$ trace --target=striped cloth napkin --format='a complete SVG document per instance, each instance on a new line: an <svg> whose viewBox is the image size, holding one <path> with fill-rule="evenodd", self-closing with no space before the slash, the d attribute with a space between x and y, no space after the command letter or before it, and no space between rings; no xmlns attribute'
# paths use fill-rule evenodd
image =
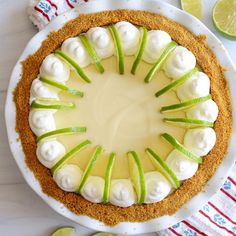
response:
<svg viewBox="0 0 236 236"><path fill-rule="evenodd" d="M209 200L207 204L203 206L199 212L185 220L174 225L165 230L157 232L157 235L162 236L171 236L175 235L180 236L184 235L187 236L197 236L201 235L214 236L219 236L236 235L236 163L233 169L224 184L218 192ZM28 13L31 20L35 26L37 26L39 30L43 29L50 21L62 13L67 11L82 3L86 2L86 0L31 0L30 5L28 9Z"/></svg>

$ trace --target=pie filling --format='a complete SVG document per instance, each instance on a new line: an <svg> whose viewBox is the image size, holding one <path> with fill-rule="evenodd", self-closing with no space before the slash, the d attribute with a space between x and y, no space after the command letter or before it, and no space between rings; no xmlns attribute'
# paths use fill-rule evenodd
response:
<svg viewBox="0 0 236 236"><path fill-rule="evenodd" d="M117 206L126 207L136 203L152 203L161 201L180 186L181 182L193 176L196 172L202 160L215 145L216 139L214 124L218 115L218 108L210 95L210 80L206 74L197 69L196 59L192 52L172 41L169 34L160 30L150 30L122 21L112 26L92 28L87 32L76 37L65 40L60 49L47 56L42 63L38 77L34 80L31 86L31 109L29 117L30 127L37 137L37 158L46 167L51 169L53 177L58 186L65 191L81 194L87 200L96 203L110 203Z"/></svg>

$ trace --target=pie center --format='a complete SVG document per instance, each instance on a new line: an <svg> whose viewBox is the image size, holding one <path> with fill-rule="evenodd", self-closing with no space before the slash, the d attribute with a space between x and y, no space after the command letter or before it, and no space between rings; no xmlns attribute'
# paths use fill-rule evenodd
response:
<svg viewBox="0 0 236 236"><path fill-rule="evenodd" d="M129 176L129 172L126 157L126 153L131 150L135 150L142 155L142 160L144 171L154 170L150 161L144 151L148 147L160 147L159 152L160 156L167 156L172 148L158 136L165 132L170 132L181 141L184 134L184 129L172 126L163 122L163 116L160 112L161 107L167 104L174 104L179 102L175 92L170 92L163 96L156 98L154 94L159 89L170 83L170 79L161 71L156 75L156 79L149 83L144 83L143 79L152 66L144 62L141 62L140 70L134 76L130 72L134 58L132 57L126 57L125 64L125 75L120 75L117 71L117 65L115 56L107 59L103 60L103 64L105 71L103 74L97 73L96 69L93 64L84 69L93 82L89 84L84 82L73 73L67 83L68 85L84 92L85 96L81 99L61 92L59 95L61 100L75 102L77 108L65 111L60 110L55 113L56 122L58 128L73 126L83 126L87 127L87 132L82 134L58 137L68 150L84 139L90 139L94 145L101 145L105 150L105 154L97 162L93 171L98 175L103 175L104 171L104 158L107 158L106 153L116 152L117 156L116 164L113 173L116 178L124 178ZM86 149L77 155L83 155L83 158L73 158L72 161L78 163L82 168L89 155L85 155ZM183 117L185 112L179 112L179 117Z"/></svg>

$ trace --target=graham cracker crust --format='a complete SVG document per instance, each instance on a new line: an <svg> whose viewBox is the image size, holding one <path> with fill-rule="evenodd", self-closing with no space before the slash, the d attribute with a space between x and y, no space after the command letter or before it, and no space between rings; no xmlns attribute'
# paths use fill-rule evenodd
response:
<svg viewBox="0 0 236 236"><path fill-rule="evenodd" d="M56 32L51 33L48 37L42 44L38 51L22 62L22 76L14 92L14 99L16 106L16 129L19 134L25 156L25 161L41 185L43 192L49 196L61 202L69 209L76 214L81 215L86 215L101 221L108 225L115 225L121 222L140 222L145 221L165 215L172 215L186 203L190 199L195 196L198 192L203 191L206 183L213 175L226 154L232 130L232 112L230 95L227 83L224 76L224 71L213 52L205 43L205 36L196 36L189 31L183 26L163 16L144 11L124 10L116 10L84 15L81 15L77 18L69 22L62 28ZM31 84L38 74L41 63L45 57L59 47L66 39L87 31L91 28L97 26L102 26L118 22L123 20L128 21L136 25L145 26L149 29L159 29L168 32L174 41L192 51L197 59L197 63L201 68L209 77L211 81L211 94L219 109L219 115L215 124L215 129L217 136L216 144L210 153L205 157L196 174L191 178L184 181L179 189L160 202L152 204L134 205L127 208L122 208L108 204L96 204L88 201L75 193L68 193L59 188L53 179L50 170L40 164L36 156L36 138L29 126L28 118L30 109L29 102Z"/></svg>

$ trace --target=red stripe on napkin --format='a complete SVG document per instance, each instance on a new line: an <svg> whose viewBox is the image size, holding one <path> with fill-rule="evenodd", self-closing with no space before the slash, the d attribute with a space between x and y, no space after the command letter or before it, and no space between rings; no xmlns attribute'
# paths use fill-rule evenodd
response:
<svg viewBox="0 0 236 236"><path fill-rule="evenodd" d="M235 202L236 202L236 199L222 188L220 189L221 191L222 192Z"/></svg>
<svg viewBox="0 0 236 236"><path fill-rule="evenodd" d="M235 222L221 211L221 210L212 203L210 202L207 203L213 208L220 214L232 223L235 224L236 224L236 222Z"/></svg>
<svg viewBox="0 0 236 236"><path fill-rule="evenodd" d="M35 5L34 9L42 14L48 21L49 23L50 21L50 19L48 15L39 8L36 6Z"/></svg>
<svg viewBox="0 0 236 236"><path fill-rule="evenodd" d="M230 234L234 236L235 236L234 232L233 232L222 226L213 221L210 217L201 210L199 212L205 217L212 223L218 227L225 230L226 231Z"/></svg>
<svg viewBox="0 0 236 236"><path fill-rule="evenodd" d="M73 5L68 1L70 0L66 0L67 3L70 8L74 8Z"/></svg>
<svg viewBox="0 0 236 236"><path fill-rule="evenodd" d="M183 236L177 232L172 228L168 228L172 233L178 236Z"/></svg>
<svg viewBox="0 0 236 236"><path fill-rule="evenodd" d="M188 222L185 220L183 220L182 223L183 223L187 226L192 229L196 232L200 234L200 235L207 236L207 235L196 228Z"/></svg>

